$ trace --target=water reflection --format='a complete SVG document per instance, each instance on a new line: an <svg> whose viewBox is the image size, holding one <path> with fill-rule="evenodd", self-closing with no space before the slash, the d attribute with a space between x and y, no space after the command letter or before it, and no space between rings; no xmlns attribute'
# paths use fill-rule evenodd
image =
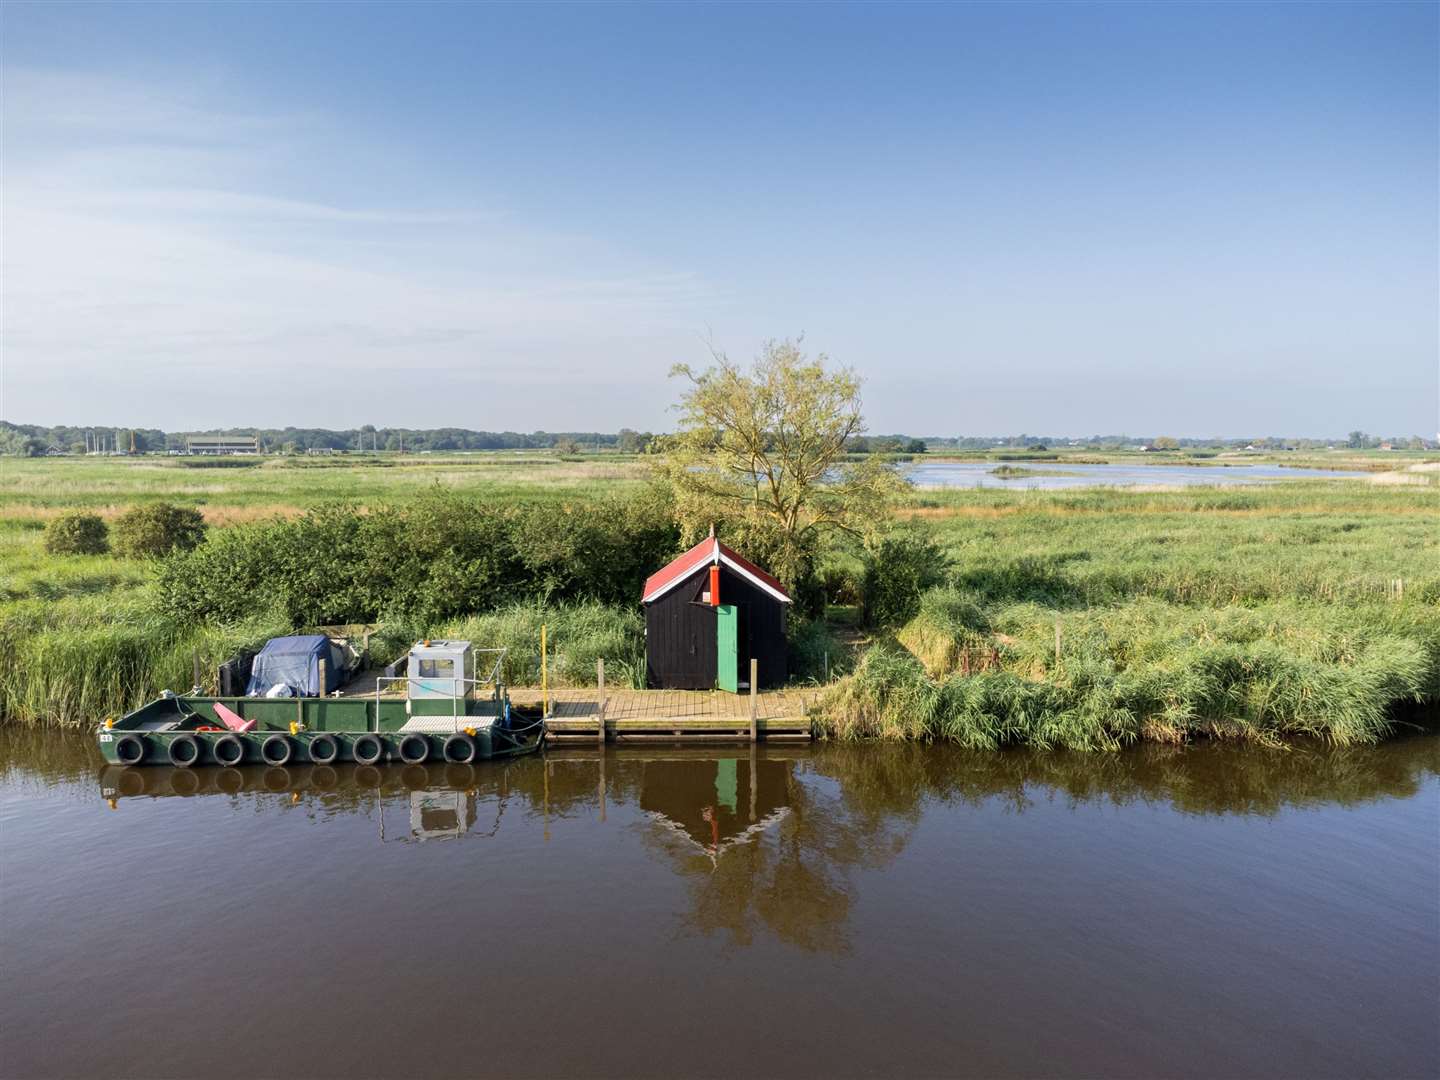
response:
<svg viewBox="0 0 1440 1080"><path fill-rule="evenodd" d="M1236 745L1144 746L1113 755L1060 752L968 752L939 746L858 744L758 750L564 751L532 762L393 766L316 766L183 769L104 766L98 771L100 795L108 799L290 794L338 808L374 805L373 793L465 792L482 799L517 797L552 826L585 814L604 820L613 806L632 805L683 849L716 867L727 853L767 834L805 834L822 820L862 833L872 832L882 819L912 820L925 800L977 804L997 799L1018 814L1042 801L1123 806L1138 801L1168 804L1185 813L1271 815L1284 808L1413 796L1427 777L1440 773L1440 737L1421 734L1372 747L1339 748L1316 743L1276 750ZM5 770L33 779L61 780L93 769L97 757L77 740L8 732L0 740ZM817 778L834 782L817 788Z"/></svg>
<svg viewBox="0 0 1440 1080"><path fill-rule="evenodd" d="M844 954L852 947L848 928L858 872L886 868L906 849L927 805L944 804L1022 815L1039 806L1160 804L1193 815L1273 815L1287 807L1342 805L1414 796L1425 778L1440 772L1440 739L1420 736L1369 748L1340 749L1318 745L1271 750L1234 746L1144 747L1118 754L964 752L943 747L855 745L781 749L685 749L564 753L504 764L198 769L104 767L99 774L100 795L115 809L128 800L218 797L298 809L317 820L365 813L380 843L490 840L502 832L512 803L526 822L538 819L544 843L573 830L623 826L638 835L642 849L684 883L689 902L678 916L684 930L748 945L761 930L804 950Z"/></svg>
<svg viewBox="0 0 1440 1080"><path fill-rule="evenodd" d="M253 1032L293 1028L296 1015L326 1037L291 1041L277 1076L723 1074L739 1053L755 1073L771 1075L1438 1075L1434 1033L1440 737L1418 735L1371 748L1144 747L1118 754L967 753L944 747L886 745L572 750L502 764L177 770L104 768L87 739L0 728L0 927L12 1013L0 1036L7 1075L95 1075L121 1061L136 1076L253 1074ZM476 1019L475 1002L551 1001L564 1021L540 1040L500 1039ZM244 985L246 1024L215 1027L204 1039L155 1040L152 1019L232 997ZM199 951L90 1017L87 1039L73 1039L73 1003L153 969L158 949ZM282 911L295 931L283 948L256 937L255 917ZM429 948L417 943L416 924L464 927ZM1175 1025L1203 1001L1206 1023Z"/></svg>

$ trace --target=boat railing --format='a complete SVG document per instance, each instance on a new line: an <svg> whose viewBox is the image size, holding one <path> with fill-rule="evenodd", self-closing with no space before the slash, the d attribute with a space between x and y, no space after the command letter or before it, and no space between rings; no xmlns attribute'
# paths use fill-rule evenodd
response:
<svg viewBox="0 0 1440 1080"><path fill-rule="evenodd" d="M422 683L428 688L444 689L448 685L451 693L428 699L435 700L439 697L448 697L452 706L452 733L458 733L466 716L464 703L468 701L473 690L488 686L494 687L491 695L497 706L497 716L503 694L503 683L501 679L501 668L508 649L502 648L476 650L477 668L481 656L493 656L494 660L485 676L473 678L455 677L422 677L409 673L402 675L377 677L375 684L374 730L378 733L380 729L380 708L384 685L396 683ZM410 698L409 700L428 700Z"/></svg>

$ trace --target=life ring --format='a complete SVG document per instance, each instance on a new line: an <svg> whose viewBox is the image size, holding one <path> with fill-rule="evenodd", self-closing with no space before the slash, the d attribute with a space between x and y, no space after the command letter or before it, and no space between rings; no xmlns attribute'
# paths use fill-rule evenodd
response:
<svg viewBox="0 0 1440 1080"><path fill-rule="evenodd" d="M362 734L355 739L352 745L352 751L355 761L362 765L372 766L379 762L383 756L385 751L384 742L375 734Z"/></svg>
<svg viewBox="0 0 1440 1080"><path fill-rule="evenodd" d="M309 757L312 763L319 765L330 765L339 758L340 746L338 741L333 735L325 734L319 734L310 739L308 746Z"/></svg>
<svg viewBox="0 0 1440 1080"><path fill-rule="evenodd" d="M217 762L225 766L237 766L243 761L245 754L245 745L239 737L233 734L224 734L212 744L212 754Z"/></svg>
<svg viewBox="0 0 1440 1080"><path fill-rule="evenodd" d="M420 764L426 761L430 752L429 740L423 736L415 733L403 736L399 743L398 750L399 756L405 764Z"/></svg>
<svg viewBox="0 0 1440 1080"><path fill-rule="evenodd" d="M172 765L178 768L188 768L196 763L201 755L201 745L199 741L194 735L182 734L171 739L166 751Z"/></svg>
<svg viewBox="0 0 1440 1080"><path fill-rule="evenodd" d="M115 752L117 760L121 765L138 765L146 755L146 742L141 736L131 734L123 736L116 743Z"/></svg>
<svg viewBox="0 0 1440 1080"><path fill-rule="evenodd" d="M468 734L459 733L448 736L443 745L443 757L448 762L458 764L468 764L474 761L477 751L476 743Z"/></svg>
<svg viewBox="0 0 1440 1080"><path fill-rule="evenodd" d="M282 766L289 762L293 752L293 746L288 736L276 733L271 735L265 739L261 746L261 756L265 763L272 766Z"/></svg>

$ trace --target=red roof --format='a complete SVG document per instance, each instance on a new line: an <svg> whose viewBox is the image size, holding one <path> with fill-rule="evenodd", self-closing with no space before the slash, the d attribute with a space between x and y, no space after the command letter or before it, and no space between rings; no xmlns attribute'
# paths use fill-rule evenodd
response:
<svg viewBox="0 0 1440 1080"><path fill-rule="evenodd" d="M649 603L687 578L697 569L708 564L724 564L781 601L789 603L792 599L778 580L766 572L743 558L713 537L707 537L663 568L648 577L644 585L642 603Z"/></svg>

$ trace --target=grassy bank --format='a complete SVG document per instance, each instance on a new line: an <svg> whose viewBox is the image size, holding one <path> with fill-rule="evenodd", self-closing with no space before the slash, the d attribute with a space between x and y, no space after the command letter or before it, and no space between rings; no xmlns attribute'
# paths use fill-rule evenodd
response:
<svg viewBox="0 0 1440 1080"><path fill-rule="evenodd" d="M829 668L846 672L823 693L816 729L837 740L874 737L949 740L968 746L1108 748L1139 740L1169 742L1212 736L1272 743L1303 735L1349 744L1378 740L1410 701L1440 699L1440 488L1431 474L1419 485L1305 480L1261 487L1139 491L915 491L900 509L901 520L940 547L939 583L899 625L868 631L851 657L823 626L796 627L793 670L802 680ZM315 542L335 556L351 538L372 556L385 536L399 546L344 585L367 621L384 620L376 654L397 654L418 635L447 635L510 648L505 677L516 684L536 678L539 623L549 625L555 678L583 685L603 655L611 683L638 685L643 675L643 624L629 584L596 600L589 583L634 543L604 526L621 511L566 513L567 530L549 528L544 512L641 492L642 463L611 457L584 462L478 455L471 458L330 463L271 462L238 468L194 469L163 461L6 462L0 486L0 718L82 724L139 704L163 688L188 688L196 655L206 676L238 648L339 614L297 603L295 598L332 594L326 579L306 580ZM108 513L161 496L201 505L214 528L185 581L151 564L106 555L53 557L40 547L43 523L62 508L85 507ZM416 549L411 519L377 513L378 506L421 506L437 487L517 511L497 519L500 536L523 527L536 537L502 564L477 561L500 548L483 533L484 517L465 514L465 542L432 536ZM407 607L389 593L456 595L426 569L453 548L466 554L468 598L451 607ZM250 562L254 530L279 517L294 522L283 581ZM177 580L222 604L198 623L163 615ZM336 533L296 521L307 508L349 500L368 508ZM841 556L833 568L836 582L864 577L859 560ZM661 556L646 552L625 574L634 577Z"/></svg>
<svg viewBox="0 0 1440 1080"><path fill-rule="evenodd" d="M945 739L976 747L1019 745L1097 749L1143 740L1176 742L1202 735L1272 742L1295 736L1319 736L1340 743L1372 742L1390 731L1390 721L1410 702L1440 699L1440 492L1437 488L1314 481L1267 487L1148 493L1098 489L1074 492L924 492L905 511L945 554L944 585L927 593L911 619L878 639L849 676L827 691L817 724L834 738L883 737Z"/></svg>

